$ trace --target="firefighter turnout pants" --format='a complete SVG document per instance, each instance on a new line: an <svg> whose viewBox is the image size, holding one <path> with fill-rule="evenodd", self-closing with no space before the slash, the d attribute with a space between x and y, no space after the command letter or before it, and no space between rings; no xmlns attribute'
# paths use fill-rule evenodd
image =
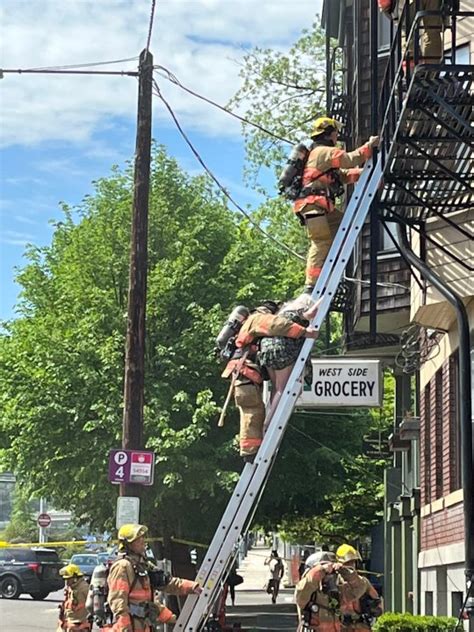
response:
<svg viewBox="0 0 474 632"><path fill-rule="evenodd" d="M246 379L238 379L235 384L234 399L240 415L240 456L250 456L256 454L262 442L263 436L263 429L265 418L265 408L262 397L262 387L253 383Z"/></svg>
<svg viewBox="0 0 474 632"><path fill-rule="evenodd" d="M305 218L305 223L310 243L307 259L306 274L306 285L315 285L332 244L342 219L343 215L340 211L335 210L330 213L326 213L323 209L313 204L308 204L302 212Z"/></svg>
<svg viewBox="0 0 474 632"><path fill-rule="evenodd" d="M419 23L420 43L422 62L436 64L440 62L443 47L442 40L442 19L439 14L434 16L424 16ZM419 11L441 11L441 0L419 0ZM409 17L411 24L416 14L416 4L414 0L410 0ZM413 39L409 44L410 53L413 59L414 47ZM405 39L407 34L403 33L403 47L405 50L406 44ZM403 3L399 3L399 7L403 7Z"/></svg>

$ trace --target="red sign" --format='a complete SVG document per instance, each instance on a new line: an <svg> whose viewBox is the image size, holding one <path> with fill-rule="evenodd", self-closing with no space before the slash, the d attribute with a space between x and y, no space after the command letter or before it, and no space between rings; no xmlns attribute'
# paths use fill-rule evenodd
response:
<svg viewBox="0 0 474 632"><path fill-rule="evenodd" d="M39 515L37 519L37 523L40 527L44 528L50 526L52 520L51 519L50 515L46 513L43 513Z"/></svg>

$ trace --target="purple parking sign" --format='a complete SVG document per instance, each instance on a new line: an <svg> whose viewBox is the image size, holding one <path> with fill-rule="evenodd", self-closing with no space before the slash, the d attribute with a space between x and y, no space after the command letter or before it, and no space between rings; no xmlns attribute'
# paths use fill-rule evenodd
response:
<svg viewBox="0 0 474 632"><path fill-rule="evenodd" d="M122 450L116 449L109 452L109 481L115 484L126 483L136 483L148 486L153 485L154 465L154 453L148 451Z"/></svg>

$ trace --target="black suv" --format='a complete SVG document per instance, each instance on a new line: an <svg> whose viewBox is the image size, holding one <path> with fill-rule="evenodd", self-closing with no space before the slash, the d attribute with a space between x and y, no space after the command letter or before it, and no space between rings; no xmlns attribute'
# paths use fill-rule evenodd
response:
<svg viewBox="0 0 474 632"><path fill-rule="evenodd" d="M33 599L44 599L52 592L61 589L64 585L64 581L59 574L59 569L63 566L56 551L52 549L42 548L22 548L0 548L0 597L7 599L15 599L24 593L30 594Z"/></svg>

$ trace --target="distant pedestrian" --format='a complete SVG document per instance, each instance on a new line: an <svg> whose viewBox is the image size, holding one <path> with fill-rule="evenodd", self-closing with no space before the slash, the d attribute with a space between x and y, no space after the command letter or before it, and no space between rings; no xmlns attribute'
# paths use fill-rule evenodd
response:
<svg viewBox="0 0 474 632"><path fill-rule="evenodd" d="M269 565L270 577L266 587L267 593L271 595L272 604L275 604L279 592L280 582L283 577L285 568L283 561L276 550L272 550L270 557L265 560L265 565Z"/></svg>
<svg viewBox="0 0 474 632"><path fill-rule="evenodd" d="M236 605L235 604L235 598L236 594L235 591L235 587L243 583L244 580L242 576L237 573L236 565L234 565L228 575L226 582L228 586L231 599L232 606Z"/></svg>

